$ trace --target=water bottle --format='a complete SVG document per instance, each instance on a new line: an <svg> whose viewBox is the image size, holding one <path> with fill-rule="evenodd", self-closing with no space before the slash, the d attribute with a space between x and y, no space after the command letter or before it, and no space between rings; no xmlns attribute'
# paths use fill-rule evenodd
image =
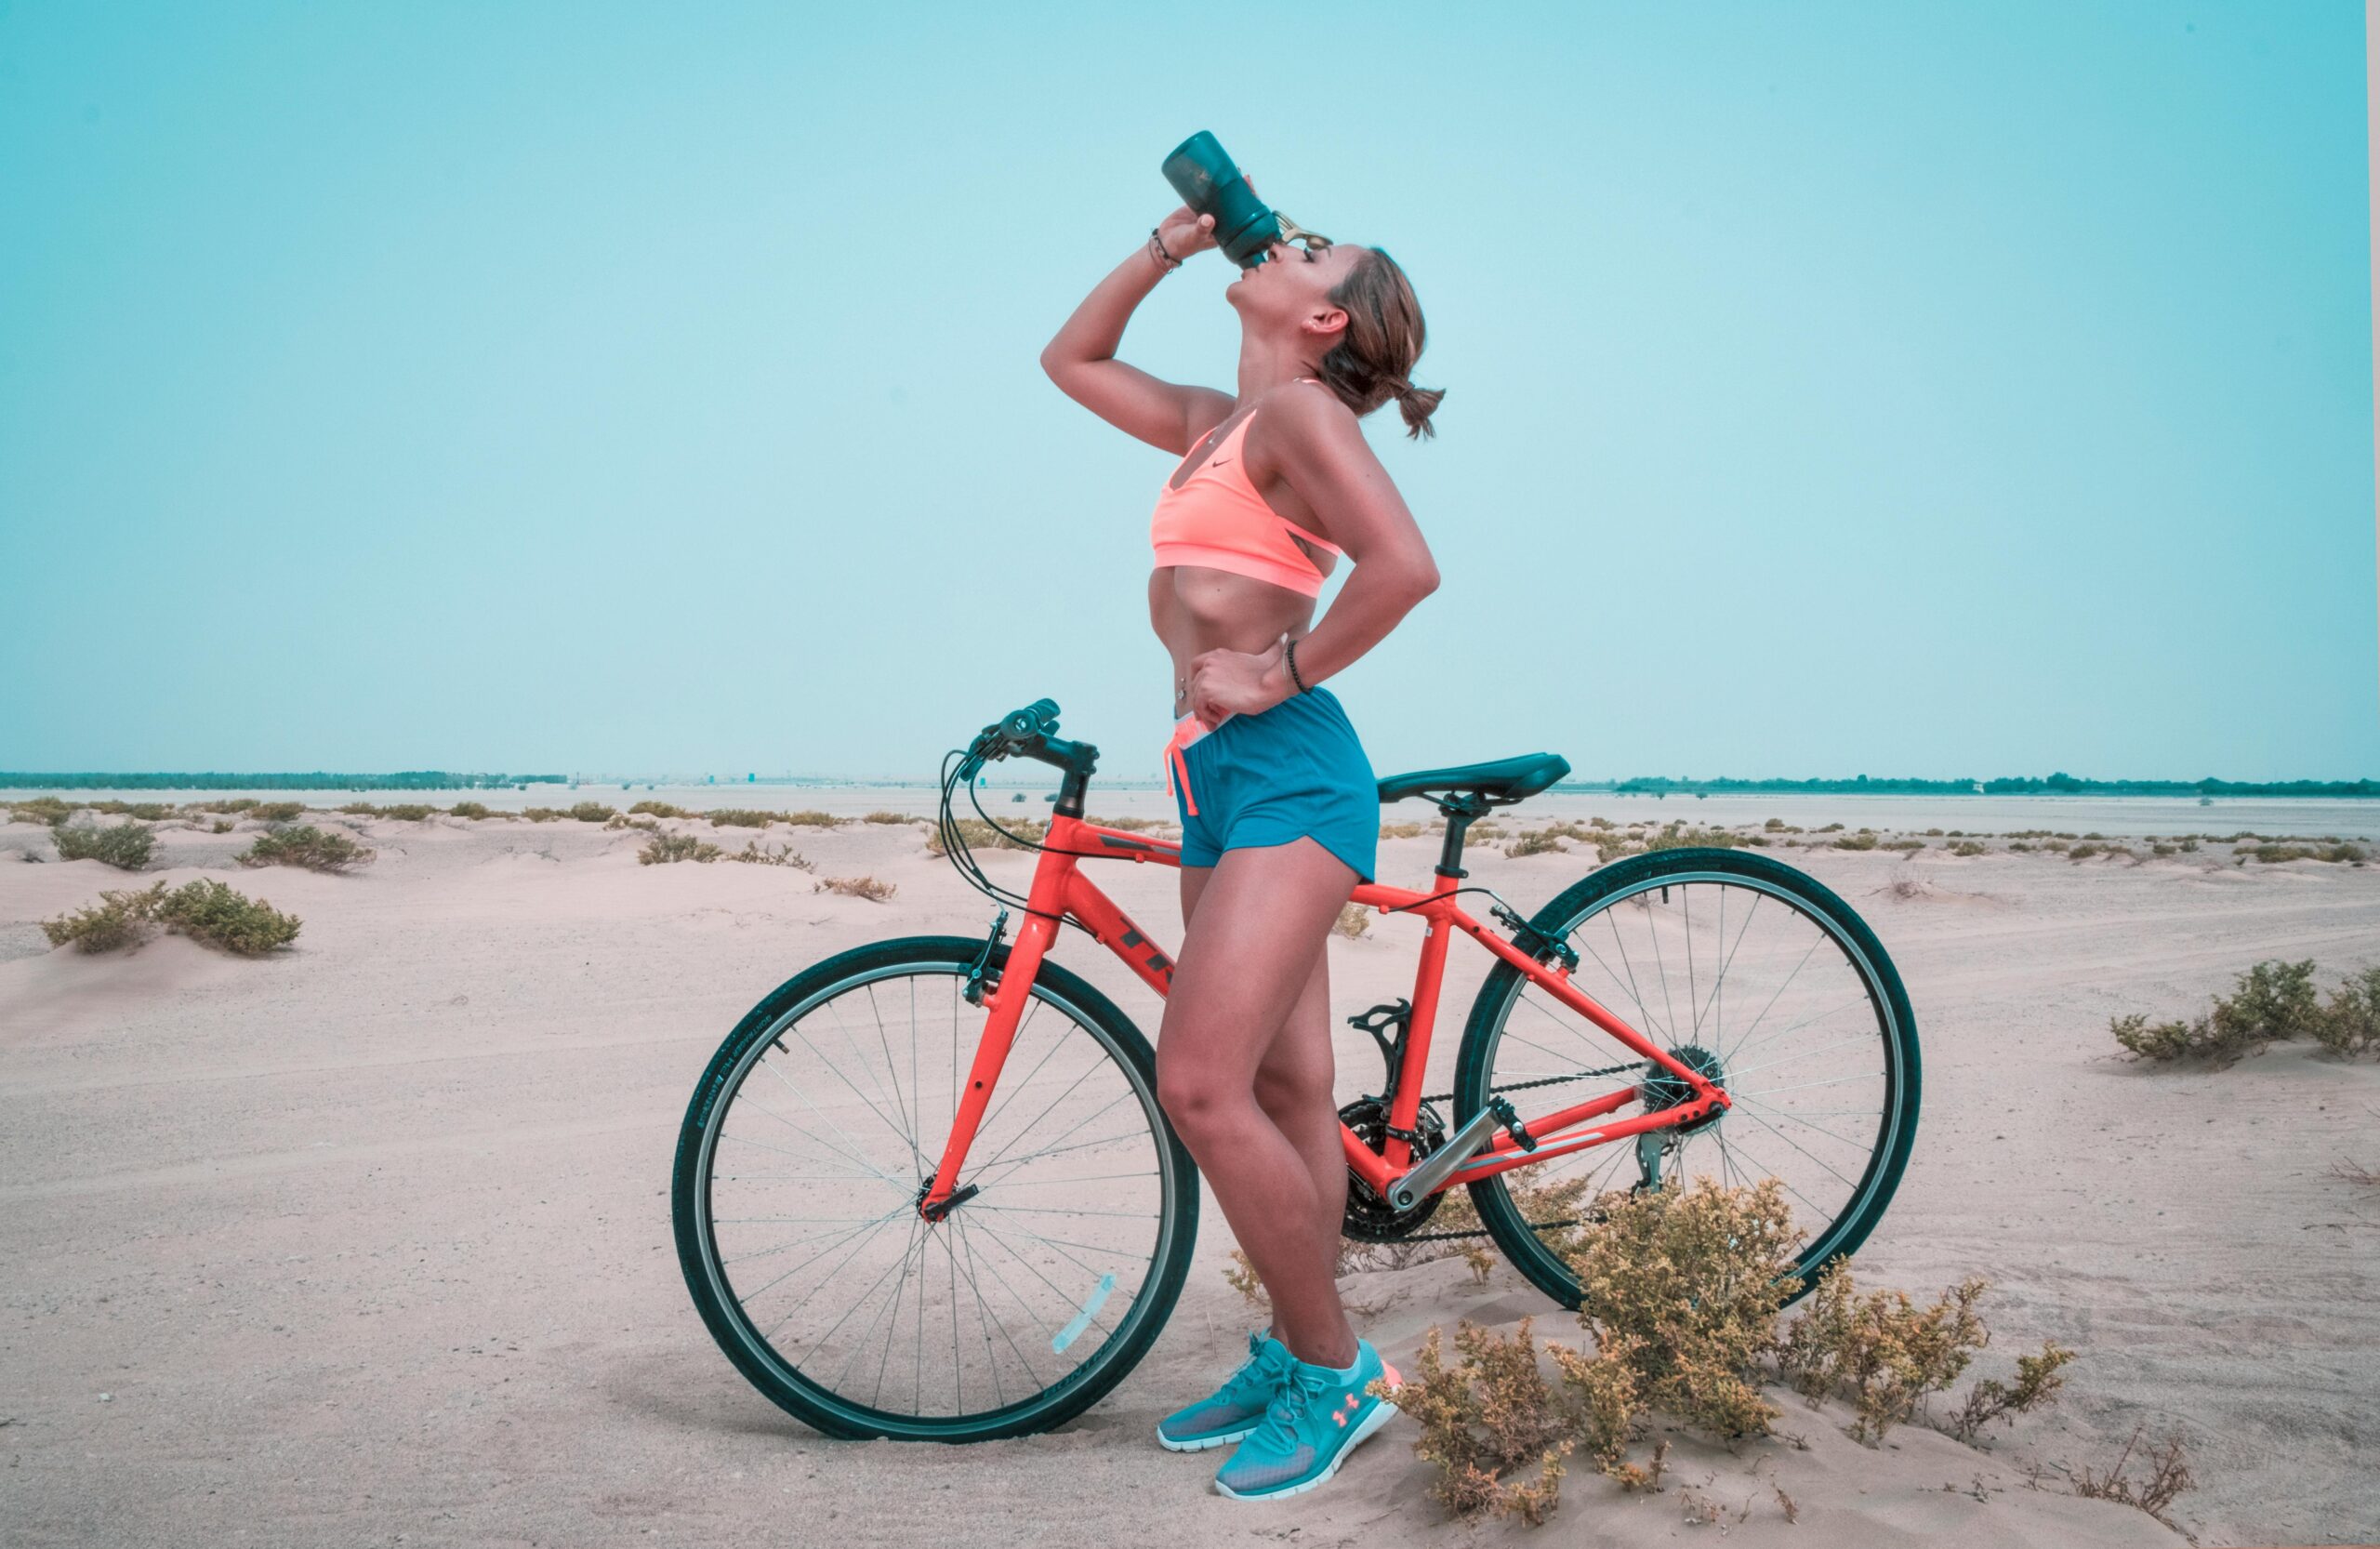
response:
<svg viewBox="0 0 2380 1549"><path fill-rule="evenodd" d="M1223 255L1246 270L1267 261L1274 243L1303 238L1315 243L1326 241L1306 232L1259 200L1211 132L1202 130L1186 139L1164 160L1161 171L1194 213L1214 217L1213 235Z"/></svg>

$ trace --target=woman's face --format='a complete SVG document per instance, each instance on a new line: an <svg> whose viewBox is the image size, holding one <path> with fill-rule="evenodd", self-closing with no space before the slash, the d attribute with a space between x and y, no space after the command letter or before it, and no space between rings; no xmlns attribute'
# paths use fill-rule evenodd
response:
<svg viewBox="0 0 2380 1549"><path fill-rule="evenodd" d="M1246 271L1226 288L1226 298L1241 314L1245 324L1298 327L1311 322L1329 323L1333 314L1344 315L1329 295L1350 275L1361 250L1353 245L1334 245L1314 249L1278 241L1270 246L1268 261Z"/></svg>

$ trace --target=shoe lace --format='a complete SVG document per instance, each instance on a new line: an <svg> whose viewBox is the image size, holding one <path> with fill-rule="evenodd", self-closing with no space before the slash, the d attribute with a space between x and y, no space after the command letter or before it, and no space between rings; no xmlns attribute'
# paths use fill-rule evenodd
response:
<svg viewBox="0 0 2380 1549"><path fill-rule="evenodd" d="M1311 1404L1336 1382L1336 1375L1328 1369L1299 1362L1286 1374L1273 1401L1267 1408L1264 1426L1280 1450L1287 1451L1296 1444L1298 1423Z"/></svg>

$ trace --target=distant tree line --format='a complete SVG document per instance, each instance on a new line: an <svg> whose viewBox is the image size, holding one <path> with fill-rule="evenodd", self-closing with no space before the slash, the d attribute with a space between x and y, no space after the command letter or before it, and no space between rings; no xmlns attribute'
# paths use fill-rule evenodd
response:
<svg viewBox="0 0 2380 1549"><path fill-rule="evenodd" d="M221 773L27 773L0 771L0 789L310 789L409 790L499 788L536 783L568 783L563 774L456 774L438 771L411 771L390 774L355 774L323 772L245 774Z"/></svg>
<svg viewBox="0 0 2380 1549"><path fill-rule="evenodd" d="M2047 777L2014 776L1980 780L1884 777L1771 779L1639 777L1606 784L1566 782L1554 788L1558 790L1608 790L1620 793L1670 794L1760 793L1795 794L2027 795L2042 794L2113 796L2340 798L2380 797L2380 780L2249 782L2206 778L2195 781L2085 779L2056 772Z"/></svg>

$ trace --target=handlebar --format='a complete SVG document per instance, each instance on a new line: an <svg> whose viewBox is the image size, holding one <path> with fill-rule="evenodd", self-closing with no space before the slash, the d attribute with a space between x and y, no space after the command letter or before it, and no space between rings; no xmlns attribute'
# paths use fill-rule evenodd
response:
<svg viewBox="0 0 2380 1549"><path fill-rule="evenodd" d="M1012 756L1022 756L1050 764L1074 774L1086 776L1094 770L1099 750L1089 743L1072 742L1056 737L1060 707L1047 696L1010 713L982 730L967 749L960 778L971 781L985 763Z"/></svg>

